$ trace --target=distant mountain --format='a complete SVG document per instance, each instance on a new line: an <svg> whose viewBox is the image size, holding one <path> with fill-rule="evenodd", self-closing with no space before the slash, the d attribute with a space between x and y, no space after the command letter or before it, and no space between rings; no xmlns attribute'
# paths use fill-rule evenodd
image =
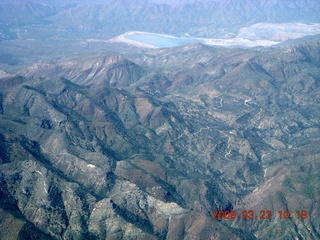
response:
<svg viewBox="0 0 320 240"><path fill-rule="evenodd" d="M59 6L52 4L48 5L40 2L42 1L18 1L13 1L1 1L0 6L0 25L7 25L9 24L20 25L40 23L43 23L45 18L59 13L63 9Z"/></svg>
<svg viewBox="0 0 320 240"><path fill-rule="evenodd" d="M162 33L170 34L180 36L188 33L189 34L196 37L227 37L234 36L241 27L249 26L261 22L277 23L292 22L312 23L320 22L320 5L319 1L313 0L276 0L270 1L258 0L236 1L238 0L218 1L150 1L146 0L140 1L119 0L97 1L41 1L25 0L27 1L13 1L0 3L0 23L21 24L50 23L50 27L72 30L79 30L102 31L110 37L118 35L128 31L140 31Z"/></svg>
<svg viewBox="0 0 320 240"><path fill-rule="evenodd" d="M89 6L80 4L76 7L63 11L56 16L48 18L53 22L53 26L74 29L101 30L105 31L112 35L116 35L133 30L171 34L179 36L187 33L193 36L202 37L221 37L232 36L242 27L251 25L260 22L280 23L287 22L297 22L312 23L320 21L320 2L313 0L303 1L299 0L287 1L263 1L259 0L241 1L227 0L229 1L196 1L170 5L166 2L160 1L154 3L149 1L111 1L108 3Z"/></svg>
<svg viewBox="0 0 320 240"><path fill-rule="evenodd" d="M320 40L314 40L276 49L253 50L210 47L194 43L182 47L149 50L142 53L129 53L123 56L113 55L53 61L49 63L38 63L11 74L2 71L0 76L0 213L0 238L68 239L255 239L319 239L319 152ZM233 220L212 220L213 210L236 211L238 217ZM257 218L244 220L245 211L255 211ZM279 211L290 210L291 219L280 218ZM272 211L272 219L268 220L261 216L261 211Z"/></svg>

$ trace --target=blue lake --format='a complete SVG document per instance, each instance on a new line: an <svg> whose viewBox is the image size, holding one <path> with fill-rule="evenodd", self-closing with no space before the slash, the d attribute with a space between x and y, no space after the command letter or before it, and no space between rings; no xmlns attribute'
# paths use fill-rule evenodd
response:
<svg viewBox="0 0 320 240"><path fill-rule="evenodd" d="M180 46L191 43L201 42L202 41L198 39L188 38L172 38L164 36L151 34L146 34L134 33L136 34L132 34L126 35L126 38L135 41L143 43L150 44L156 47L163 48L171 47Z"/></svg>

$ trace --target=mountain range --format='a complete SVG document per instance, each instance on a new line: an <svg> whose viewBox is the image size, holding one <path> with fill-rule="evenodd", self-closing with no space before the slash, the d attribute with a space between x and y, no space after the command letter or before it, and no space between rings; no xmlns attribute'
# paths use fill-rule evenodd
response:
<svg viewBox="0 0 320 240"><path fill-rule="evenodd" d="M11 25L9 32L17 34L14 29L20 26L30 26L38 27L42 25L57 30L80 31L98 32L104 36L113 37L128 31L139 31L169 34L180 36L187 34L196 37L230 37L235 36L240 28L249 26L260 22L275 23L300 22L309 24L319 22L320 3L315 0L275 0L271 1L259 0L237 1L238 0L216 1L203 0L199 1L131 1L127 0L87 1L47 1L43 0L35 1L29 0L21 1L14 0L0 2L0 24L3 35L7 26Z"/></svg>
<svg viewBox="0 0 320 240"><path fill-rule="evenodd" d="M283 42L276 46L250 48L209 46L197 42L169 48L142 48L122 43L113 43L108 40L128 31L146 31L183 37L189 36L227 39L240 34L285 41L285 36L273 29L284 29L292 37L297 29L310 33L306 26L316 27L319 22L320 3L314 0L180 1L133 1L119 0L97 1L61 0L15 1L3 0L0 4L0 239L258 239L320 239L320 143L320 36L316 35ZM87 41L88 39L103 39L107 41Z"/></svg>
<svg viewBox="0 0 320 240"><path fill-rule="evenodd" d="M202 239L211 237L215 239L275 239L286 238L319 239L319 233L319 86L319 39L277 49L261 50L229 49L193 44L174 48L149 50L143 54L114 55L61 60L51 63L36 63L13 74L8 73L1 78L1 206L2 210L1 237L15 236L25 238L31 232L36 238L77 239L83 238L132 239ZM239 214L244 210L271 210L275 216L270 220L212 220L212 210L236 210ZM307 219L279 219L278 211L308 211ZM8 228L8 224L14 224L15 228Z"/></svg>

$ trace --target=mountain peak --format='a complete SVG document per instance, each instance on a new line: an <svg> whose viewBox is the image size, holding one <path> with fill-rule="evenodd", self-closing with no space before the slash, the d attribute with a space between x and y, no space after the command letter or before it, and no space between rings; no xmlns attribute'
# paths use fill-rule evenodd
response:
<svg viewBox="0 0 320 240"><path fill-rule="evenodd" d="M46 78L54 76L59 77L63 77L75 83L90 86L114 86L121 87L128 86L139 79L144 73L143 69L136 64L120 56L111 55L111 56L100 57L85 59L72 59L60 61L52 63L37 63L26 69L20 72L23 75L33 79L38 78Z"/></svg>

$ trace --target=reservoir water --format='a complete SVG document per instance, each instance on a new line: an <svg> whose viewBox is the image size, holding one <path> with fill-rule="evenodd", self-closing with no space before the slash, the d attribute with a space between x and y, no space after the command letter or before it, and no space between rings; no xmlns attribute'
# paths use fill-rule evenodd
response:
<svg viewBox="0 0 320 240"><path fill-rule="evenodd" d="M185 45L186 44L199 42L198 43L204 42L199 39L191 38L179 38L162 35L149 34L139 33L133 33L125 36L126 38L137 42L149 44L155 46L155 47L164 48L172 47Z"/></svg>

